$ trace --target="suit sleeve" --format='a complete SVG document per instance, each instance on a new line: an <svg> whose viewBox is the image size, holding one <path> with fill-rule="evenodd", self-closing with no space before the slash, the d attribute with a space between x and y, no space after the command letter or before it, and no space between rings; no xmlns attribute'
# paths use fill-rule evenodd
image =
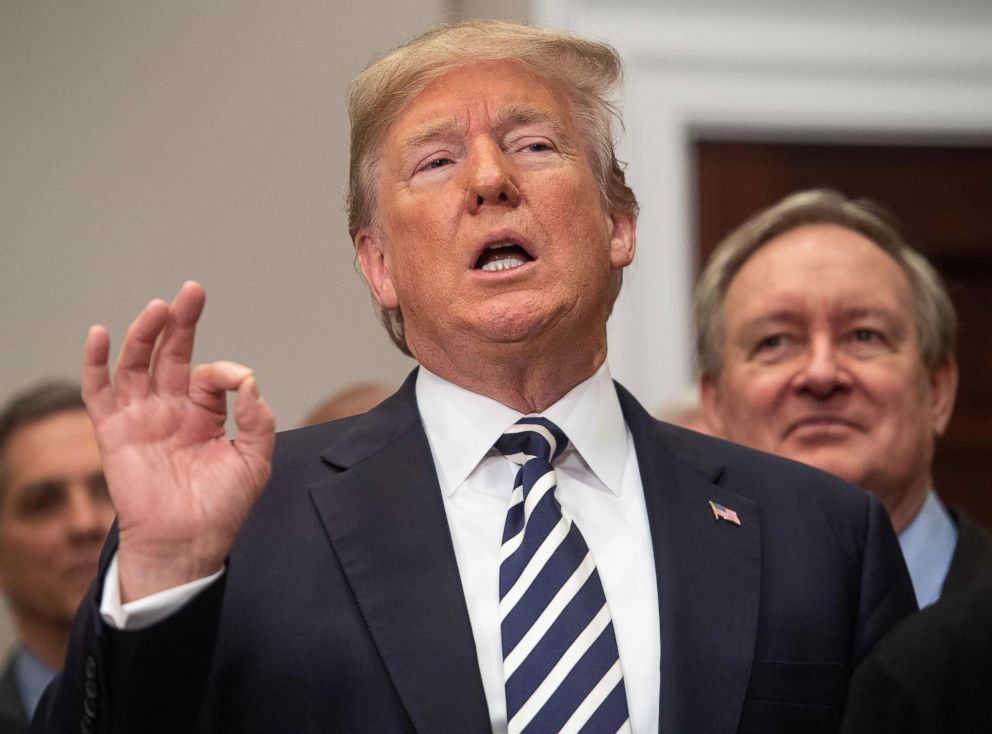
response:
<svg viewBox="0 0 992 734"><path fill-rule="evenodd" d="M170 734L199 731L226 581L223 577L206 589L175 614L152 626L136 631L114 630L100 617L99 606L107 566L104 561L100 577L92 586L77 613L64 670L49 686L32 720L31 734L130 734L134 732ZM108 550L116 544L113 536L108 543Z"/></svg>

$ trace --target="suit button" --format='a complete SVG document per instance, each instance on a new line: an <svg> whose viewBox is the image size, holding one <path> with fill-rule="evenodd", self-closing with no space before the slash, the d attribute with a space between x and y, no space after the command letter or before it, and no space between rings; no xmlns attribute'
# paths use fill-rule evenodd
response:
<svg viewBox="0 0 992 734"><path fill-rule="evenodd" d="M83 734L93 734L94 731L92 723L89 719L84 718L80 724L80 732Z"/></svg>
<svg viewBox="0 0 992 734"><path fill-rule="evenodd" d="M87 680L85 683L85 693L88 699L94 700L97 698L98 690L97 683L93 680Z"/></svg>
<svg viewBox="0 0 992 734"><path fill-rule="evenodd" d="M94 718L96 715L96 705L94 700L90 698L84 699L83 705L85 716L90 719Z"/></svg>
<svg viewBox="0 0 992 734"><path fill-rule="evenodd" d="M95 659L92 655L88 655L86 659L84 668L85 672L86 679L95 679L96 675L96 663Z"/></svg>

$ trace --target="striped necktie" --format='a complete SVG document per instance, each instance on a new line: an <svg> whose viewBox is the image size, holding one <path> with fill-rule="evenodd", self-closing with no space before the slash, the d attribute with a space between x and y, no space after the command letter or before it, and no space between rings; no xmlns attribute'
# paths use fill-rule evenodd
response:
<svg viewBox="0 0 992 734"><path fill-rule="evenodd" d="M543 417L525 417L509 428L496 443L496 448L519 467L505 524L500 559L500 618L509 734L544 734L548 732L618 733L630 731L626 697L614 631L605 596L593 558L578 528L564 512L555 496L557 481L553 463L567 447L568 439L558 427Z"/></svg>

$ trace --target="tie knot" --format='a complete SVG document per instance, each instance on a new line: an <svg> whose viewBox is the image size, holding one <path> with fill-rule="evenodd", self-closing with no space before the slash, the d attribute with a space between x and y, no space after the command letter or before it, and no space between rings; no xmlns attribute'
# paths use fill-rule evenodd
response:
<svg viewBox="0 0 992 734"><path fill-rule="evenodd" d="M554 423L545 418L537 416L529 416L523 418L506 430L494 446L505 456L515 463L523 465L533 458L539 457L551 464L563 453L568 444L568 438Z"/></svg>

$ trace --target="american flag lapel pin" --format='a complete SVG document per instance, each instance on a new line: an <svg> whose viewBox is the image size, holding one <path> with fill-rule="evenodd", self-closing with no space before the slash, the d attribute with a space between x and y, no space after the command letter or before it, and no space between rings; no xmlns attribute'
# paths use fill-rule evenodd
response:
<svg viewBox="0 0 992 734"><path fill-rule="evenodd" d="M710 500L709 505L717 522L721 520L741 527L741 522L736 512L720 504Z"/></svg>

